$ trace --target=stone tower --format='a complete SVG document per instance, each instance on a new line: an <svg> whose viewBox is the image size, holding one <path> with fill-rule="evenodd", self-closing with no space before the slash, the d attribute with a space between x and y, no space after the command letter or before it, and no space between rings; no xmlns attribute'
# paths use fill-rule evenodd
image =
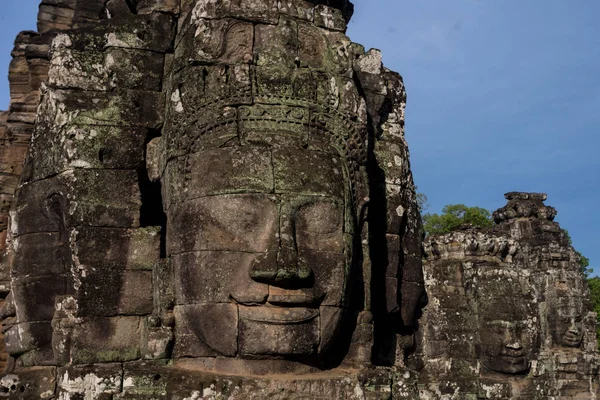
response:
<svg viewBox="0 0 600 400"><path fill-rule="evenodd" d="M571 246L567 235L554 220L556 209L544 205L546 194L513 192L506 194L507 205L492 214L496 225L487 229L464 228L445 235L427 237L425 244L425 264L426 287L430 302L421 321L418 350L413 359L426 388L421 391L434 399L444 394L449 399L510 399L596 398L598 394L598 344L596 336L596 315L591 310L588 290L577 254Z"/></svg>
<svg viewBox="0 0 600 400"><path fill-rule="evenodd" d="M382 66L381 52L352 43L344 33L354 7L347 1L262 0L186 1L42 1L38 32L19 36L11 76L14 92L6 125L6 164L16 165L6 198L11 205L4 272L11 291L1 312L10 364L2 385L10 398L219 398L360 398L393 394L398 398L416 397L415 376L404 368L425 296L421 264L422 232L403 128L406 97L401 77ZM17 141L17 128L22 126L22 139Z"/></svg>

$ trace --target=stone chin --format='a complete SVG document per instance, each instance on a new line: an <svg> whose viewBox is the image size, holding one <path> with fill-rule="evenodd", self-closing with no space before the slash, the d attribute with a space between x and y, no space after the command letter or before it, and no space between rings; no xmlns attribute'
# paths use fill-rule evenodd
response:
<svg viewBox="0 0 600 400"><path fill-rule="evenodd" d="M6 349L7 353L12 356L15 357L36 349L37 345L34 335L36 335L36 324L20 323L16 323L14 324L6 325L2 327Z"/></svg>
<svg viewBox="0 0 600 400"><path fill-rule="evenodd" d="M239 306L239 353L241 357L272 356L279 357L312 356L325 351L330 347L338 331L342 317L342 309L338 307L320 307L316 308L302 307L276 307L264 306Z"/></svg>
<svg viewBox="0 0 600 400"><path fill-rule="evenodd" d="M11 325L3 325L2 330L4 336L5 344L7 353L13 357L21 354L29 350L31 350L30 346L26 346L21 338L22 334L20 334L18 324Z"/></svg>
<svg viewBox="0 0 600 400"><path fill-rule="evenodd" d="M567 331L563 336L561 342L562 345L566 347L578 348L581 344L583 336L581 332L576 334L569 331Z"/></svg>
<svg viewBox="0 0 600 400"><path fill-rule="evenodd" d="M568 318L561 321L560 319L550 320L550 323L552 327L552 336L555 346L573 348L577 348L581 345L584 330L581 321L581 317L575 318Z"/></svg>
<svg viewBox="0 0 600 400"><path fill-rule="evenodd" d="M530 358L527 354L515 355L502 355L502 354L495 357L489 357L484 360L484 366L490 370L501 373L514 375L527 373L530 368Z"/></svg>

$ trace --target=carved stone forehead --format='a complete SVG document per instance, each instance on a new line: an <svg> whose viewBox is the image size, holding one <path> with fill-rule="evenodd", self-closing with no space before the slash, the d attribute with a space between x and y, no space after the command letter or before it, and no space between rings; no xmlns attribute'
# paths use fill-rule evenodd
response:
<svg viewBox="0 0 600 400"><path fill-rule="evenodd" d="M182 0L182 9L184 13L192 11L195 18L204 18L243 17L247 19L256 20L266 23L276 23L279 15L286 15L305 19L329 27L336 27L345 29L346 25L350 20L354 11L354 5L348 0L249 0L245 1L235 0Z"/></svg>
<svg viewBox="0 0 600 400"><path fill-rule="evenodd" d="M283 146L270 146L262 144L246 144L248 145L203 150L169 161L166 169L165 184L167 208L172 204L202 197L226 194L251 193L291 194L328 197L344 199L349 190L349 180L341 157L333 153L305 149L293 145Z"/></svg>
<svg viewBox="0 0 600 400"><path fill-rule="evenodd" d="M502 320L519 319L524 319L535 316L535 312L533 294L533 288L529 285L528 280L515 274L491 273L493 274L483 274L478 279L476 291L476 299L481 318L485 320L493 320L498 319Z"/></svg>

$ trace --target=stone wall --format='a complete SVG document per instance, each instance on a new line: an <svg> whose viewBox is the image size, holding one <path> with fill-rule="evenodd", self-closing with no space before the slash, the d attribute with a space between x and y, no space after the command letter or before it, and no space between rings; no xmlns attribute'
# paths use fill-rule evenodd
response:
<svg viewBox="0 0 600 400"><path fill-rule="evenodd" d="M20 175L35 121L40 95L40 84L47 79L49 43L52 37L42 37L32 32L23 32L17 38L12 55L13 59L9 69L10 95L10 109L5 115L5 128L2 133L0 152L0 167L2 171L2 207L0 211L0 225L3 240L6 236L8 212L12 203L12 198ZM4 248L4 239L0 245Z"/></svg>
<svg viewBox="0 0 600 400"><path fill-rule="evenodd" d="M11 175L10 168L5 167L3 172L1 188L2 186L3 193L0 194L2 197L2 209L0 215L0 242L3 250L6 238L8 223L8 213L13 193L11 186L17 185L11 182ZM6 134L7 136L6 128L8 113L4 111L0 113L0 137L6 142ZM1 147L5 152L9 146L5 145ZM7 165L6 160L3 164ZM7 155L2 158L6 159Z"/></svg>
<svg viewBox="0 0 600 400"><path fill-rule="evenodd" d="M0 250L4 251L8 229L9 211L12 205L15 191L23 171L23 166L33 131L41 96L42 86L48 79L50 44L58 31L93 22L102 18L103 2L99 1L78 1L49 0L41 3L38 18L38 33L30 31L20 33L16 38L9 69L10 97L9 111L0 113ZM9 272L4 262L0 272L0 295L3 299L8 293ZM4 347L0 353L3 359L7 357ZM98 12L89 12L90 6ZM3 364L0 368L5 369Z"/></svg>

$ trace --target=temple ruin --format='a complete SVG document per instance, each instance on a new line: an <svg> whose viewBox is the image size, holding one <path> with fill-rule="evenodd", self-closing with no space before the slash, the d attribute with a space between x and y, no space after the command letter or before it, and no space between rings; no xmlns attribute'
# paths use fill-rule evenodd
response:
<svg viewBox="0 0 600 400"><path fill-rule="evenodd" d="M0 294L4 350L0 349L0 396L12 399L172 399L594 399L598 397L599 362L595 332L596 319L576 253L554 219L557 211L545 205L545 194L509 192L507 206L494 213L496 225L488 229L466 228L425 240L404 135L405 90L401 76L383 66L381 53L352 42L345 34L354 6L346 0L41 0L37 32L22 32L16 40L9 76L11 92L10 110L0 113L0 155L2 206L0 213Z"/></svg>

